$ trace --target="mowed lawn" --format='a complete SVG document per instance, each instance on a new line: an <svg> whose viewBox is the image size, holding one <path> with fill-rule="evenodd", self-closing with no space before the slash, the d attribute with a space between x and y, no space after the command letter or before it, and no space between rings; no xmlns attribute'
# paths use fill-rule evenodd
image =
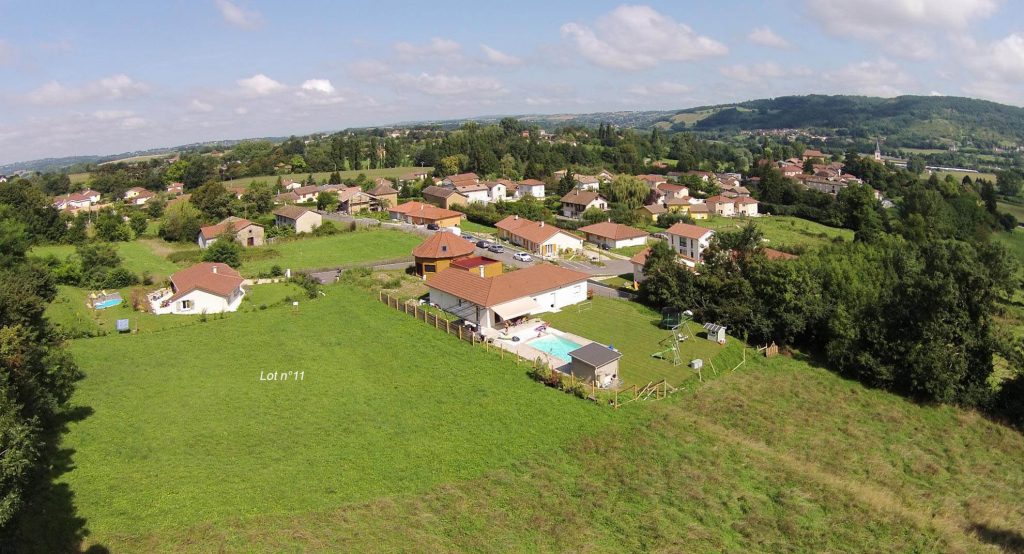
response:
<svg viewBox="0 0 1024 554"><path fill-rule="evenodd" d="M567 443L609 424L614 412L539 385L525 377L525 367L454 339L383 305L367 292L338 285L326 288L326 297L292 307L263 310L158 333L112 336L75 341L70 349L86 374L73 399L74 406L93 413L71 425L63 445L73 451L71 470L59 479L73 491L79 516L87 520L88 542L115 550L155 532L178 538L195 525L219 527L251 517L327 510L397 494L422 492L435 485L475 477L527 458L542 458ZM260 381L261 373L303 371L303 381Z"/></svg>
<svg viewBox="0 0 1024 554"><path fill-rule="evenodd" d="M847 229L833 228L811 221L791 216L765 216L751 219L716 217L696 222L697 225L719 231L736 231L743 227L749 221L754 221L767 240L764 246L773 247L780 247L811 248L821 246L839 237L845 240L853 240L853 232Z"/></svg>
<svg viewBox="0 0 1024 554"><path fill-rule="evenodd" d="M329 268L355 263L387 260L407 257L411 258L411 250L422 241L424 237L396 230L376 229L341 233L324 237L315 237L284 241L255 249L254 254L255 259L244 262L239 271L246 277L269 271L274 265L293 270Z"/></svg>
<svg viewBox="0 0 1024 554"><path fill-rule="evenodd" d="M605 344L610 344L622 352L619 375L626 384L642 386L650 382L665 379L673 386L698 379L698 374L687 366L691 360L699 358L705 360L705 377L713 374L709 361L724 360L730 369L733 365L741 343L730 337L728 349L705 339L705 333L700 324L690 322L689 329L681 328L679 333L692 336L681 343L681 365L674 366L672 352L665 352L672 344L670 330L659 328L660 314L635 302L595 296L591 308L581 311L575 306L570 306L557 313L544 314L540 316L554 327ZM668 359L659 359L651 355L661 351Z"/></svg>
<svg viewBox="0 0 1024 554"><path fill-rule="evenodd" d="M338 172L342 179L353 179L362 174L371 179L378 177L383 177L393 181L399 176L418 171L432 172L434 167L405 166L402 167L379 169L350 170ZM268 176L247 177L224 181L224 186L246 186L253 182L272 184L276 183L279 175L270 175ZM279 176L285 180L289 179L297 181L305 180L311 173L301 173L283 174ZM312 174L318 182L328 178L332 172L313 172Z"/></svg>

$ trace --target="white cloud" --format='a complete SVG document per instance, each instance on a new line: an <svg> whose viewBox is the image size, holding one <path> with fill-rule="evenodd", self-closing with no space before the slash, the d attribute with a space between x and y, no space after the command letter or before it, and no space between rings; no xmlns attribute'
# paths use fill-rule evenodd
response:
<svg viewBox="0 0 1024 554"><path fill-rule="evenodd" d="M855 93L874 96L891 97L906 94L918 85L916 80L912 77L899 65L884 58L880 58L874 61L864 61L850 64L834 72L829 72L824 74L825 81L833 85L839 90L848 93Z"/></svg>
<svg viewBox="0 0 1024 554"><path fill-rule="evenodd" d="M994 14L999 6L999 0L806 0L809 13L826 31L839 36L869 38L880 38L889 34L904 32L908 29L935 28L962 30L966 28L975 20L982 20Z"/></svg>
<svg viewBox="0 0 1024 554"><path fill-rule="evenodd" d="M673 96L687 94L693 89L688 85L681 83L663 81L663 82L646 85L635 85L627 89L628 93L641 96Z"/></svg>
<svg viewBox="0 0 1024 554"><path fill-rule="evenodd" d="M461 46L456 42L445 38L433 37L428 44L415 45L408 42L399 42L394 44L394 48L400 59L407 62L416 61L429 58L452 58L458 56L461 51Z"/></svg>
<svg viewBox="0 0 1024 554"><path fill-rule="evenodd" d="M522 63L521 59L490 47L484 44L480 44L487 60L493 64L510 66L514 65L518 65Z"/></svg>
<svg viewBox="0 0 1024 554"><path fill-rule="evenodd" d="M243 8L234 3L230 0L213 0L216 6L220 12L224 20L228 23L239 28L247 30L254 30L260 28L263 22L262 15L256 11Z"/></svg>
<svg viewBox="0 0 1024 554"><path fill-rule="evenodd" d="M234 113L238 115L245 115L249 112L248 108L240 106L234 109Z"/></svg>
<svg viewBox="0 0 1024 554"><path fill-rule="evenodd" d="M793 47L788 41L774 32L773 30L766 26L762 26L754 29L748 34L747 39L752 43L772 48L787 49Z"/></svg>
<svg viewBox="0 0 1024 554"><path fill-rule="evenodd" d="M147 93L150 87L123 74L118 74L87 83L80 86L67 86L55 81L50 81L27 95L26 99L32 103L42 105L61 105L72 104L96 100L116 100L132 98Z"/></svg>
<svg viewBox="0 0 1024 554"><path fill-rule="evenodd" d="M785 67L773 62L765 62L752 64L736 64L719 68L719 72L724 76L730 79L746 83L761 83L768 80L786 77L806 77L813 73L809 68L802 66Z"/></svg>
<svg viewBox="0 0 1024 554"><path fill-rule="evenodd" d="M623 5L600 17L592 27L577 23L567 23L561 27L561 34L572 41L583 57L595 64L608 67L634 70L654 67L663 62L689 61L728 53L728 48L724 44L705 36L698 35L687 25L680 23L648 6Z"/></svg>
<svg viewBox="0 0 1024 554"><path fill-rule="evenodd" d="M391 69L385 62L378 60L368 59L354 62L348 65L348 70L351 75L357 79L368 82L376 82L390 73Z"/></svg>
<svg viewBox="0 0 1024 554"><path fill-rule="evenodd" d="M281 83L270 78L263 74L257 74L249 78L238 80L237 83L244 93L255 96L263 96L283 91L288 88Z"/></svg>
<svg viewBox="0 0 1024 554"><path fill-rule="evenodd" d="M324 79L309 79L302 83L300 88L304 91L325 94L334 94L335 89L330 80Z"/></svg>
<svg viewBox="0 0 1024 554"><path fill-rule="evenodd" d="M214 111L214 106L206 102L202 101L198 99L192 99L188 105L188 110L195 113L208 113Z"/></svg>
<svg viewBox="0 0 1024 554"><path fill-rule="evenodd" d="M441 96L474 95L478 96L503 94L505 90L500 80L488 77L462 77L443 74L429 74L424 72L417 75L411 74L400 74L395 76L394 84L399 87L412 89L431 96Z"/></svg>
<svg viewBox="0 0 1024 554"><path fill-rule="evenodd" d="M1009 104L1024 105L1024 34L1014 33L995 41L980 45L971 40L962 41L957 52L963 64L975 78L962 88L964 93Z"/></svg>

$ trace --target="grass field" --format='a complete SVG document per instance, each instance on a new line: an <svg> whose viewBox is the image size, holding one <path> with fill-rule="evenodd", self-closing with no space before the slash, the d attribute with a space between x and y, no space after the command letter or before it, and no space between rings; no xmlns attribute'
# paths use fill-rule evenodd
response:
<svg viewBox="0 0 1024 554"><path fill-rule="evenodd" d="M359 174L363 174L370 178L382 177L394 180L397 177L415 171L433 171L432 167L409 166L383 169L372 169L344 171L338 172L343 179L349 179L356 178ZM276 183L278 175L240 178L222 182L226 186L246 186L254 181L271 184ZM310 172L279 175L282 179L305 180ZM332 172L313 172L313 176L318 182L329 177Z"/></svg>
<svg viewBox="0 0 1024 554"><path fill-rule="evenodd" d="M764 245L772 247L811 248L824 245L838 237L848 240L853 240L853 232L849 230L830 227L814 222L791 216L767 216L753 219L768 241ZM739 218L713 217L709 219L697 222L697 225L717 230L737 230L746 224L749 219Z"/></svg>
<svg viewBox="0 0 1024 554"><path fill-rule="evenodd" d="M693 359L714 360L728 348L695 336L705 336L700 324L690 323L693 336L681 344L681 357L683 365L673 366L671 353L666 353L668 360L651 357L653 353L666 350L672 344L666 340L672 336L671 331L659 328L661 315L639 304L616 299L594 296L591 309L581 311L574 307L567 308L558 313L544 314L543 318L555 327L601 343L612 345L624 354L620 362L619 377L627 383L642 386L650 382L665 379L674 386L697 378L697 373L686 365ZM730 345L728 355L735 355ZM690 334L684 329L679 329L683 334ZM706 372L712 373L709 365Z"/></svg>
<svg viewBox="0 0 1024 554"><path fill-rule="evenodd" d="M1018 496L1024 484L1024 436L952 407L922 406L867 388L797 359L749 357L745 366L658 402L630 404L615 412L532 383L519 368L384 306L363 291L336 285L295 313L283 306L163 332L75 341L71 349L87 374L73 399L80 416L66 438L67 468L48 503L34 502L40 518L20 529L23 551L63 551L81 524L88 533L82 546L119 552L405 551L984 552L1016 551L1024 542L1024 507ZM620 300L599 299L588 319L618 317L633 328L657 316ZM647 352L646 339L610 328L588 328L619 346ZM304 381L260 382L260 371L304 370ZM70 501L77 507L78 522L60 516ZM564 327L593 325L581 317L562 320Z"/></svg>
<svg viewBox="0 0 1024 554"><path fill-rule="evenodd" d="M936 173L939 179L941 180L945 179L946 175L952 175L957 182L961 182L964 176L969 176L973 182L979 179L983 179L988 180L994 183L996 179L995 175L991 173L980 173L956 171L937 171ZM928 178L928 174L924 174L924 179Z"/></svg>
<svg viewBox="0 0 1024 554"><path fill-rule="evenodd" d="M1024 222L1024 205L1003 201L997 202L998 211L1012 214L1020 221Z"/></svg>
<svg viewBox="0 0 1024 554"><path fill-rule="evenodd" d="M473 222L467 219L462 221L459 225L462 231L477 234L481 233L486 234L495 234L498 228Z"/></svg>
<svg viewBox="0 0 1024 554"><path fill-rule="evenodd" d="M166 253L180 249L180 246L167 243L158 239L142 239L136 241L115 243L116 248L122 259L122 266L137 274L147 271L153 276L155 281L159 281L181 268L167 259ZM35 247L31 250L30 254L42 257L51 255L64 259L75 253L75 247L70 245L49 245Z"/></svg>
<svg viewBox="0 0 1024 554"><path fill-rule="evenodd" d="M69 178L72 185L76 185L85 183L91 178L91 174L87 172L83 172L81 173L70 173Z"/></svg>
<svg viewBox="0 0 1024 554"><path fill-rule="evenodd" d="M385 229L378 229L342 233L325 237L305 238L287 241L255 249L257 259L244 262L240 270L243 275L250 276L269 271L272 266L277 265L284 269L315 269L335 267L354 263L410 257L412 249L422 241L423 237L395 230Z"/></svg>

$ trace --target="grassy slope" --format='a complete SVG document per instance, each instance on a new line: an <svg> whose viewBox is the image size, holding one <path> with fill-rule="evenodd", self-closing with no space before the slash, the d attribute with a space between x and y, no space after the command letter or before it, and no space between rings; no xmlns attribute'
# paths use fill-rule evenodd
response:
<svg viewBox="0 0 1024 554"><path fill-rule="evenodd" d="M1006 202L998 202L998 211L1009 213L1017 217L1018 221L1024 221L1024 205Z"/></svg>
<svg viewBox="0 0 1024 554"><path fill-rule="evenodd" d="M392 179L405 174L420 170L429 172L433 171L433 167L417 167L408 166L402 167L379 169L353 170L338 172L343 179L355 179L359 174L363 174L369 178L382 177ZM272 184L277 181L278 175L250 177L240 178L223 182L225 186L247 185L254 181ZM283 179L305 180L311 173L301 173L283 174L279 176ZM318 182L329 177L332 172L313 172L313 176Z"/></svg>
<svg viewBox="0 0 1024 554"><path fill-rule="evenodd" d="M72 424L65 445L74 450L74 470L64 476L96 542L115 548L123 538L158 531L175 535L192 525L223 523L234 517L321 510L398 493L420 492L447 481L477 477L490 470L549 451L578 433L595 431L610 421L612 412L533 384L513 362L451 339L400 313L388 310L363 291L335 286L320 300L305 303L298 315L284 307L157 333L87 339L73 343L72 351L87 375L77 391L74 404L96 410L82 422ZM261 371L304 370L303 382L272 383L259 381ZM368 348L367 344L387 344L387 352Z"/></svg>
<svg viewBox="0 0 1024 554"><path fill-rule="evenodd" d="M853 232L849 230L830 227L814 222L791 216L772 216L753 219L768 240L765 246L774 247L782 246L797 247L813 247L822 245L837 237L842 237L847 240L852 240ZM697 222L697 225L717 230L737 230L749 220L741 218L714 217L707 220Z"/></svg>
<svg viewBox="0 0 1024 554"><path fill-rule="evenodd" d="M349 472L319 476L315 510L282 515L276 510L295 499L293 491L262 483L271 469L257 469L242 492L229 491L221 501L229 505L265 493L254 513L184 528L152 526L149 501L129 525L145 531L121 535L99 528L96 513L116 513L122 500L96 502L77 474L97 471L100 463L82 428L112 422L101 410L74 429L76 471L69 478L93 530L90 540L117 550L248 551L314 550L321 551L620 551L997 552L990 541L1019 546L1024 526L1024 507L1017 496L1024 484L1024 436L954 408L919 406L788 358L752 358L745 367L708 383L694 393L680 393L664 401L608 412L565 404L560 396L522 379L516 371L468 375L481 394L521 403L532 397L546 411L561 411L556 424L546 421L546 444L566 444L462 480L442 482L421 492L389 494L387 479L363 501L330 506L324 499L349 486ZM230 445L218 446L217 428L179 424L195 432L189 443L232 460L231 465L206 457L160 478L129 475L130 484L111 483L101 492L139 498L128 486L139 481L160 481L158 503L174 513L199 511L200 484L221 491L252 455L269 468L296 471L277 458L287 453L260 450L249 442L301 444L306 426L285 427L255 409L256 424L271 425L257 442L249 425L241 425ZM406 398L397 386L331 410L346 424L340 432L304 414L325 401L309 398L312 382L253 395L243 381L229 396L215 386L237 373L227 369L227 375L202 373L206 391L194 402L204 410L188 421L205 421L206 396L218 395L228 400L223 409L234 415L242 401L263 407L271 402L264 395L307 403L299 414L277 402L275 416L295 417L345 441L367 402L395 402L405 412L421 414L423 398L438 398L459 413L477 397L455 401L431 387L418 397ZM155 430L175 425L144 415L126 446L129 457L141 443L158 443ZM145 396L151 400L202 386L188 381L189 372L159 379L166 386ZM388 411L363 425L371 435L395 426L404 431L401 415ZM330 464L317 454L337 447L318 444L302 455L301 475L317 472L308 465ZM130 385L142 378L107 369L108 376L89 376L112 389ZM168 445L150 451L143 463L150 466L171 454L181 431L173 431ZM415 452L385 441L388 455L378 461L391 466ZM187 470L198 471L195 485L181 492L176 483ZM544 422L544 415L503 421L518 435L526 421ZM598 416L602 432L569 439L564 430L587 431ZM303 491L314 486L292 475L280 479ZM459 363L470 350L451 341L450 351ZM101 393L99 382L84 386L78 398ZM133 402L102 395L95 399L116 406ZM461 434L439 442L443 457ZM215 483L205 483L215 469L223 478ZM91 436L106 449L110 438ZM166 505L187 497L191 505ZM489 420L475 420L471 427L490 425ZM364 479L380 474L376 467Z"/></svg>
<svg viewBox="0 0 1024 554"><path fill-rule="evenodd" d="M157 281L177 271L180 267L166 259L163 255L159 254L155 248L162 248L162 241L154 239L144 239L138 241L115 243L116 248L122 259L122 265L136 274L140 274L144 271L150 272ZM44 256L53 255L59 258L65 258L75 252L75 247L68 245L51 245L45 246L33 247L31 255Z"/></svg>
<svg viewBox="0 0 1024 554"><path fill-rule="evenodd" d="M365 231L347 232L325 237L304 238L259 248L269 254L262 259L245 262L240 269L243 275L251 276L268 270L274 265L295 270L326 268L359 262L390 259L402 257L411 257L411 250L422 241L423 237L395 230L383 229Z"/></svg>

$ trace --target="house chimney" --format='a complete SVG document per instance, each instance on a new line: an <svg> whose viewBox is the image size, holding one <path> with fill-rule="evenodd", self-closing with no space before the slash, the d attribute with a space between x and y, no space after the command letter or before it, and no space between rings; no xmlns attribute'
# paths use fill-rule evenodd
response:
<svg viewBox="0 0 1024 554"><path fill-rule="evenodd" d="M485 268L483 264L482 263L479 267L479 276L482 278L486 277L485 276Z"/></svg>
<svg viewBox="0 0 1024 554"><path fill-rule="evenodd" d="M541 221L540 222L540 227L544 227L545 223L543 220Z"/></svg>
<svg viewBox="0 0 1024 554"><path fill-rule="evenodd" d="M514 215L514 220L518 220L519 219L519 215L517 214Z"/></svg>
<svg viewBox="0 0 1024 554"><path fill-rule="evenodd" d="M215 265L213 265L212 268L212 272L215 274L219 273L218 272L218 267Z"/></svg>

